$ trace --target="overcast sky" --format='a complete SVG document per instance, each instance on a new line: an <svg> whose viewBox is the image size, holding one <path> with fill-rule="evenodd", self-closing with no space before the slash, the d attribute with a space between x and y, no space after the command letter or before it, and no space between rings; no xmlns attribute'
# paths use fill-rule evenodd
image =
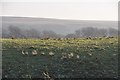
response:
<svg viewBox="0 0 120 80"><path fill-rule="evenodd" d="M118 20L118 1L120 0L1 0L0 5L2 4L2 13L0 13L0 15L7 16L22 16L33 17L50 18L66 19L70 19L85 20Z"/></svg>

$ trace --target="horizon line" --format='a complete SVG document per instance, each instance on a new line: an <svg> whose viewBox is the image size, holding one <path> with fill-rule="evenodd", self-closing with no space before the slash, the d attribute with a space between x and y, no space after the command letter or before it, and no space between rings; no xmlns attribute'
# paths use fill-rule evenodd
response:
<svg viewBox="0 0 120 80"><path fill-rule="evenodd" d="M104 20L92 19L74 19L62 18L49 17L45 17L33 16L20 16L8 15L0 15L0 17L15 17L28 18L40 18L47 19L51 19L64 20L68 20L81 21L79 20L86 21L119 21L117 20Z"/></svg>

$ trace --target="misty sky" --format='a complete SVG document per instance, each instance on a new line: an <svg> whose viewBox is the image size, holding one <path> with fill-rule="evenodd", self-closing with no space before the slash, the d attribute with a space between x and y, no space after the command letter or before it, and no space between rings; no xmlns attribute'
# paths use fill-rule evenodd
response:
<svg viewBox="0 0 120 80"><path fill-rule="evenodd" d="M0 15L7 16L24 16L33 17L50 18L67 19L71 19L84 20L118 20L118 1L120 0L25 0L1 0L0 5L2 5L2 13L0 13Z"/></svg>

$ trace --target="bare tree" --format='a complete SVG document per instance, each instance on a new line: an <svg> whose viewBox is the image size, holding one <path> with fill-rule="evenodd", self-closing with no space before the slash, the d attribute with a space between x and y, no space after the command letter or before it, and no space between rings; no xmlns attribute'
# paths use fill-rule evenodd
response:
<svg viewBox="0 0 120 80"><path fill-rule="evenodd" d="M24 31L24 35L28 38L41 38L41 33L38 31L34 29L29 29L31 30L26 30Z"/></svg>
<svg viewBox="0 0 120 80"><path fill-rule="evenodd" d="M108 31L109 36L117 36L118 34L118 30L113 28L109 28Z"/></svg>
<svg viewBox="0 0 120 80"><path fill-rule="evenodd" d="M56 32L50 31L45 30L45 31L42 32L44 38L48 37L51 38L57 38L61 37L61 35L54 33Z"/></svg>
<svg viewBox="0 0 120 80"><path fill-rule="evenodd" d="M15 38L64 38L62 37L67 38L74 38L89 37L96 37L111 36L117 36L118 34L118 30L117 30L113 28L106 29L102 28L87 27L80 29L77 30L73 33L72 33L65 35L58 34L53 31L45 30L41 32L35 29L23 30L21 28L13 26L9 26L8 29L8 30L3 29L2 33L2 37L5 38L11 37L12 39L12 37Z"/></svg>
<svg viewBox="0 0 120 80"><path fill-rule="evenodd" d="M17 27L13 26L9 26L8 29L10 37L18 38L22 38L23 37L21 33L22 33L21 29Z"/></svg>
<svg viewBox="0 0 120 80"><path fill-rule="evenodd" d="M83 37L83 34L81 30L79 29L75 31L75 34L77 38Z"/></svg>
<svg viewBox="0 0 120 80"><path fill-rule="evenodd" d="M84 37L95 37L96 31L96 29L92 27L88 27L86 28L82 28L82 31L81 29L83 36Z"/></svg>
<svg viewBox="0 0 120 80"><path fill-rule="evenodd" d="M2 29L2 38L9 38L10 36L8 32L8 30L4 29Z"/></svg>
<svg viewBox="0 0 120 80"><path fill-rule="evenodd" d="M108 30L106 29L100 29L99 33L100 31L99 35L100 34L101 37L106 36L108 36Z"/></svg>
<svg viewBox="0 0 120 80"><path fill-rule="evenodd" d="M64 37L67 38L76 38L78 37L74 34L68 34Z"/></svg>

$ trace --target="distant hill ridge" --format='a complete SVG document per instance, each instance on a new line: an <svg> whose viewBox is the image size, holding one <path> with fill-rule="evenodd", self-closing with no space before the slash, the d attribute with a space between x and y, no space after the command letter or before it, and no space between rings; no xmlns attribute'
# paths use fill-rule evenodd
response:
<svg viewBox="0 0 120 80"><path fill-rule="evenodd" d="M20 28L24 29L28 29L32 28L36 29L40 31L47 30L51 30L57 33L64 34L72 33L73 32L78 29L80 29L84 27L90 27L105 28L113 28L117 29L118 27L117 21L100 21L96 20L98 21L94 20L72 20L62 19L46 18L41 18L25 17L16 17L12 16L14 17L7 16L0 16L1 17L2 17L2 25L3 29L5 29L9 27L10 26L20 27Z"/></svg>

